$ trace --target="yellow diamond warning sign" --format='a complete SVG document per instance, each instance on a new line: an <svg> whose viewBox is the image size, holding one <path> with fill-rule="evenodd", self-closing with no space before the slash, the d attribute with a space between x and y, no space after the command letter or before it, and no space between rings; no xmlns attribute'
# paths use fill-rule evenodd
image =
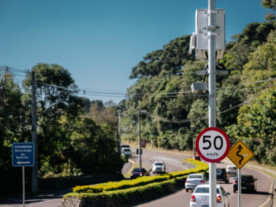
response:
<svg viewBox="0 0 276 207"><path fill-rule="evenodd" d="M240 140L234 144L227 155L230 160L240 169L254 156L254 153Z"/></svg>

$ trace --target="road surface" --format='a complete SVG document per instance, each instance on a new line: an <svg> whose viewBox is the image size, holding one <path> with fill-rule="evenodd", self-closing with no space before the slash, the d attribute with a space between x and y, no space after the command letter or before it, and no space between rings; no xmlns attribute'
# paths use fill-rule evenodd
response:
<svg viewBox="0 0 276 207"><path fill-rule="evenodd" d="M272 207L273 205L272 195L271 193L274 186L274 181L266 175L259 171L258 171L245 167L241 171L242 174L251 174L258 179L257 184L257 193L253 194L247 193L241 193L241 207ZM179 206L187 207L189 206L190 200L192 193L191 191L187 193L183 187L183 190L161 198L135 206L136 207L181 207ZM142 162L146 164L150 164L157 160L161 160L165 162L167 166L169 166L172 171L178 171L183 170L183 166L181 166L181 161L188 157L177 154L166 154L159 152L148 151L144 150L145 153L143 155L144 161ZM237 199L238 193L233 193L233 189L232 185L233 177L230 177L230 183L226 184L223 182L218 182L218 184L221 184L226 191L230 193L230 207L237 207ZM217 167L225 167L230 164L233 164L229 161L225 160L220 163L217 163Z"/></svg>

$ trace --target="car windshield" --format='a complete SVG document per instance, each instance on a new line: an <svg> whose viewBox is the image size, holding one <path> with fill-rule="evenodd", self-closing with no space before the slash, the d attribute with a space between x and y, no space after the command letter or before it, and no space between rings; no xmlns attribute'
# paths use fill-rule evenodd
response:
<svg viewBox="0 0 276 207"><path fill-rule="evenodd" d="M217 174L223 174L224 172L224 170L222 169L217 169Z"/></svg>
<svg viewBox="0 0 276 207"><path fill-rule="evenodd" d="M189 175L188 179L189 178L197 178L202 179L202 175Z"/></svg>
<svg viewBox="0 0 276 207"><path fill-rule="evenodd" d="M130 149L124 149L125 152L130 152Z"/></svg>
<svg viewBox="0 0 276 207"><path fill-rule="evenodd" d="M194 193L207 194L209 193L209 187L198 187L195 191ZM220 193L218 187L217 190L217 194L219 194Z"/></svg>
<svg viewBox="0 0 276 207"><path fill-rule="evenodd" d="M238 169L235 167L228 167L228 169L234 170Z"/></svg>
<svg viewBox="0 0 276 207"><path fill-rule="evenodd" d="M140 168L136 168L132 171L135 172L142 172L142 169Z"/></svg>
<svg viewBox="0 0 276 207"><path fill-rule="evenodd" d="M163 164L161 163L155 163L156 166L163 166Z"/></svg>
<svg viewBox="0 0 276 207"><path fill-rule="evenodd" d="M242 176L241 179L242 177L242 181L249 182L253 181L253 177L251 176Z"/></svg>

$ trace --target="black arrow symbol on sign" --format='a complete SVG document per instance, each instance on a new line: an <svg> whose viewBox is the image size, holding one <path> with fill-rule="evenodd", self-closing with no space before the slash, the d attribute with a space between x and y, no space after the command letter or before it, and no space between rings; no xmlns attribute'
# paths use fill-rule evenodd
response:
<svg viewBox="0 0 276 207"><path fill-rule="evenodd" d="M239 150L237 151L236 155L241 158L239 162L239 165L241 165L242 160L243 162L244 157L243 156L239 154L243 148L242 147L240 144L237 149Z"/></svg>

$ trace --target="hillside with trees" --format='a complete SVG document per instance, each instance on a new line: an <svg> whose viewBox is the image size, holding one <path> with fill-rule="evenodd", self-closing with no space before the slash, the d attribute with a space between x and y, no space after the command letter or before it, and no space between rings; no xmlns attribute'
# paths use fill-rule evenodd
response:
<svg viewBox="0 0 276 207"><path fill-rule="evenodd" d="M192 82L208 82L208 78L196 75L196 70L202 70L207 63L195 59L195 54L188 56L189 35L174 39L160 49L146 55L132 70L130 78L136 78L138 82L127 89L127 100L122 125L124 141L136 141L138 134L138 111L141 110L141 137L150 144L151 140L154 146L169 149L192 150L192 140L200 131L208 126L208 94L191 94L191 86ZM218 67L230 71L228 76L217 76L217 127L221 128L229 133L232 144L238 139L244 140L256 150L256 159L261 162L276 164L275 158L270 156L264 159L264 155L270 154L275 151L275 136L273 122L273 102L262 109L260 99L264 99L264 93L269 93L271 98L262 102L267 103L274 98L275 70L275 49L276 45L275 34L276 20L264 22L248 24L240 34L234 35L226 47L226 52L222 60L218 61ZM254 129L253 122L247 119L257 119L256 125L263 123L270 131ZM265 153L262 151L266 145L270 145L270 150ZM255 105L255 110L250 109ZM269 117L268 121L265 116Z"/></svg>

